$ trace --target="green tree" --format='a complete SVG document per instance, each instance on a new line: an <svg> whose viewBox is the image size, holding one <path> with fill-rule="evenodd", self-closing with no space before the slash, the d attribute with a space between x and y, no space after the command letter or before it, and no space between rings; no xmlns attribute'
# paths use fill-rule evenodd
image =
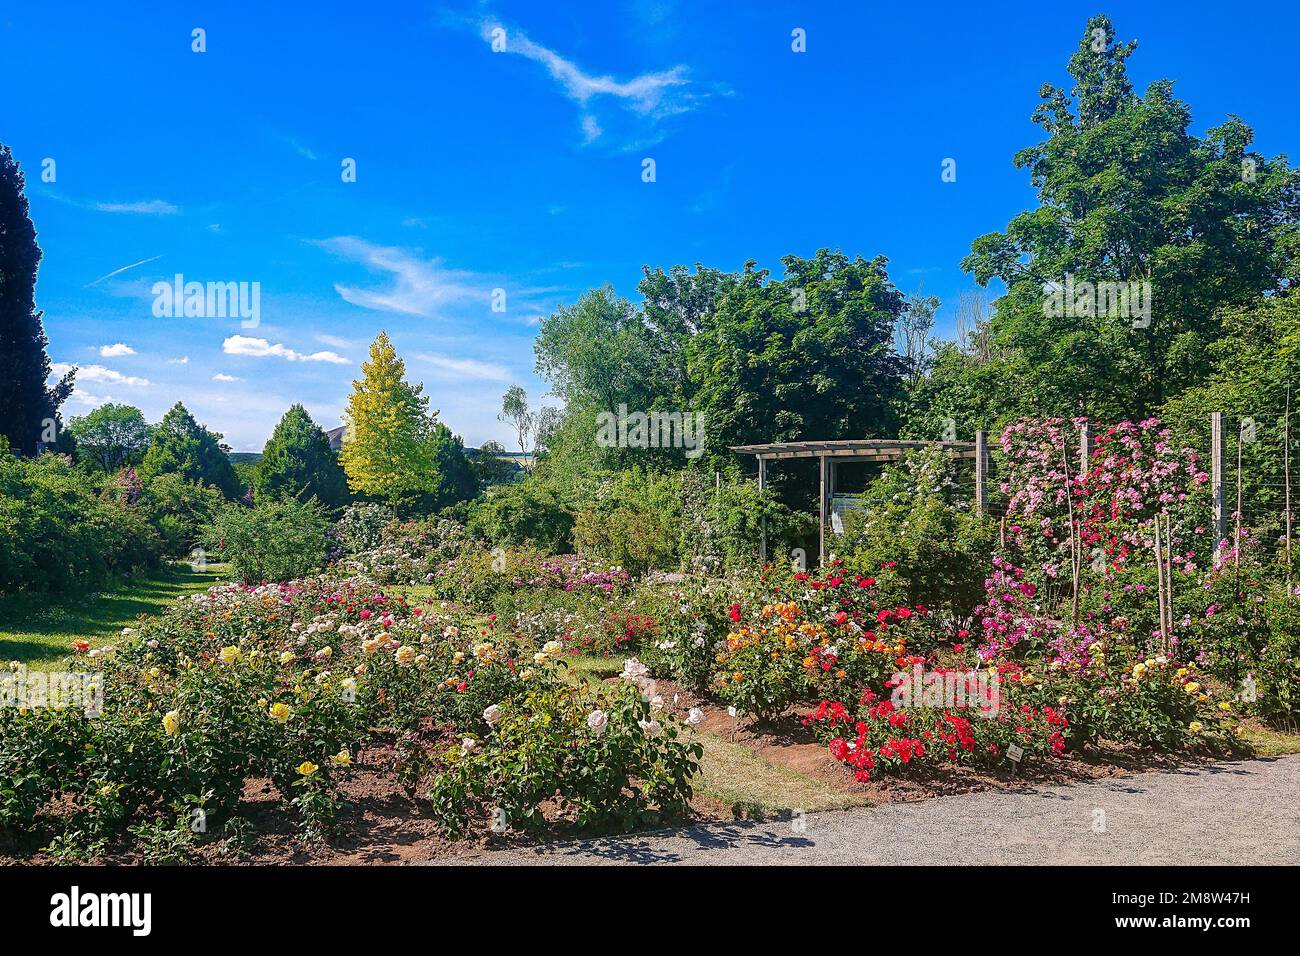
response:
<svg viewBox="0 0 1300 956"><path fill-rule="evenodd" d="M108 471L139 463L150 442L150 428L141 410L126 404L107 403L82 416L72 418L68 426L68 433L74 438L78 461L87 461L97 468Z"/></svg>
<svg viewBox="0 0 1300 956"><path fill-rule="evenodd" d="M195 420L182 403L177 402L166 414L154 430L151 442L138 470L140 480L147 482L156 475L175 473L187 480L217 487L228 499L238 497L242 492L242 487L230 462L227 451L221 444L221 435L210 431Z"/></svg>
<svg viewBox="0 0 1300 956"><path fill-rule="evenodd" d="M301 404L294 404L286 411L264 448L262 457L256 465L253 480L255 498L289 496L305 501L314 498L330 508L341 505L347 498L346 478L325 432L315 423Z"/></svg>
<svg viewBox="0 0 1300 956"><path fill-rule="evenodd" d="M434 425L431 440L437 473L440 482L434 507L440 509L462 501L473 499L477 495L479 487L478 479L465 453L463 440L452 432L448 426L440 422Z"/></svg>
<svg viewBox="0 0 1300 956"><path fill-rule="evenodd" d="M24 190L24 176L9 147L0 143L0 360L5 368L0 378L0 433L17 453L33 455L39 444L57 441L58 409L72 392L75 370L69 371L53 389L45 385L51 370L41 312L35 310L35 284L41 254Z"/></svg>
<svg viewBox="0 0 1300 956"><path fill-rule="evenodd" d="M720 457L728 458L728 445L804 439L861 438L896 434L896 406L901 396L904 363L891 347L894 324L903 307L903 298L888 279L885 258L866 260L822 249L812 258L784 257L785 278L768 282L769 273L747 262L743 275L716 303L701 329L686 344L692 408L705 414L708 449Z"/></svg>
<svg viewBox="0 0 1300 956"><path fill-rule="evenodd" d="M1070 415L1086 412L1100 418L1144 417L1182 389L1205 379L1213 364L1210 348L1222 329L1219 311L1280 290L1297 277L1298 176L1282 155L1271 160L1250 149L1253 131L1236 117L1198 137L1190 132L1191 114L1167 80L1155 81L1141 97L1133 91L1125 66L1137 43L1117 43L1110 19L1092 17L1067 70L1075 82L1071 92L1044 85L1034 119L1048 139L1015 155L1015 165L1029 171L1040 205L1015 217L1004 232L978 237L963 264L982 286L998 278L1008 287L992 318L993 340L1007 355L997 360L1003 375L1013 381L1016 413ZM1149 283L1146 314L1123 309L1083 283ZM1071 303L1062 292L1068 282L1077 289Z"/></svg>
<svg viewBox="0 0 1300 956"><path fill-rule="evenodd" d="M385 332L381 332L369 349L370 359L362 364L362 379L353 382L353 390L344 416L347 428L340 456L350 489L355 492L396 502L438 493L441 484L437 469L436 451L432 438L437 413L428 413L428 398L422 395L422 387L405 382L405 367Z"/></svg>

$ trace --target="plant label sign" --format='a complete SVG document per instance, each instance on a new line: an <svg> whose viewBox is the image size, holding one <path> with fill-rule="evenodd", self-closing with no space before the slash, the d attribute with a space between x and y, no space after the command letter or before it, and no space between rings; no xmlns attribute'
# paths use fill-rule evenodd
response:
<svg viewBox="0 0 1300 956"><path fill-rule="evenodd" d="M1011 744L1007 747L1006 758L1014 764L1018 764L1022 759L1025 751L1019 745Z"/></svg>

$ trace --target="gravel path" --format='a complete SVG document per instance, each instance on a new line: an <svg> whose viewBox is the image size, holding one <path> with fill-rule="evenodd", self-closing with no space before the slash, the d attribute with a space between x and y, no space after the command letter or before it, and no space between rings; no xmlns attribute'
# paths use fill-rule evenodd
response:
<svg viewBox="0 0 1300 956"><path fill-rule="evenodd" d="M482 865L665 864L728 865L744 864L809 865L842 864L1300 864L1300 755L1279 758L1223 763L1169 772L1152 772L1086 783L967 794L872 808L809 814L802 820L708 824L628 837L559 843L540 848L491 851L456 862Z"/></svg>

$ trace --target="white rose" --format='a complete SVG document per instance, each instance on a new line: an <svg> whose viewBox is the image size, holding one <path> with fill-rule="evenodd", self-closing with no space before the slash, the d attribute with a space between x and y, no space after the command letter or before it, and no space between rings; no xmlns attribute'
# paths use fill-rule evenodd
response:
<svg viewBox="0 0 1300 956"><path fill-rule="evenodd" d="M600 709L596 709L589 714L587 720L588 727L597 734L603 733L608 723L608 718L606 713Z"/></svg>
<svg viewBox="0 0 1300 956"><path fill-rule="evenodd" d="M689 710L685 723L689 726L694 727L702 723L704 716L703 712L699 707L694 707Z"/></svg>
<svg viewBox="0 0 1300 956"><path fill-rule="evenodd" d="M662 731L662 727L657 720L652 719L648 721L638 721L638 725L648 737L658 737Z"/></svg>
<svg viewBox="0 0 1300 956"><path fill-rule="evenodd" d="M490 727L495 727L500 720L502 715L502 711L500 707L494 704L486 708L483 712L483 719L487 722Z"/></svg>

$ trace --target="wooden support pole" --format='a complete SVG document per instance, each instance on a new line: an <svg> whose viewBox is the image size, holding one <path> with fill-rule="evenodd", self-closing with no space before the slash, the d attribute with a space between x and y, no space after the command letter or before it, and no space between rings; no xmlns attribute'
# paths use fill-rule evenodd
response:
<svg viewBox="0 0 1300 956"><path fill-rule="evenodd" d="M824 565L826 554L825 542L826 538L827 503L828 481L828 461L825 455L818 456L820 477L819 488L819 566Z"/></svg>
<svg viewBox="0 0 1300 956"><path fill-rule="evenodd" d="M1291 390L1288 384L1286 399L1283 433L1284 457L1285 511L1285 539L1287 570L1288 596L1294 596L1294 590L1292 586L1292 522L1290 468L1289 416L1291 401Z"/></svg>
<svg viewBox="0 0 1300 956"><path fill-rule="evenodd" d="M1213 516L1216 557L1221 555L1221 542L1227 538L1227 520L1224 487L1225 462L1223 440L1223 417L1221 412L1211 412L1211 475L1213 506Z"/></svg>
<svg viewBox="0 0 1300 956"><path fill-rule="evenodd" d="M766 513L760 519L760 563L765 564L767 560L767 530ZM761 498L766 486L767 461L763 456L759 455L757 459L758 465L758 487Z"/></svg>
<svg viewBox="0 0 1300 956"><path fill-rule="evenodd" d="M1157 571L1159 624L1160 640L1162 650L1168 646L1167 617L1164 564L1162 556L1161 531L1161 523L1159 514L1154 518L1153 531L1153 547Z"/></svg>
<svg viewBox="0 0 1300 956"><path fill-rule="evenodd" d="M1239 570L1242 532L1243 488L1243 448L1242 431L1239 422L1237 441L1236 510L1234 544L1234 568Z"/></svg>
<svg viewBox="0 0 1300 956"><path fill-rule="evenodd" d="M1093 451L1093 432L1091 424L1083 424L1080 429L1080 448L1079 473L1081 477L1089 474L1091 470L1091 459Z"/></svg>
<svg viewBox="0 0 1300 956"><path fill-rule="evenodd" d="M975 502L977 514L981 516L985 515L987 510L987 487L988 465L987 433L980 429L976 432L975 479Z"/></svg>
<svg viewBox="0 0 1300 956"><path fill-rule="evenodd" d="M1065 488L1067 499L1067 512L1070 528L1071 568L1072 572L1072 623L1077 628L1081 569L1081 539L1075 518L1073 503L1074 497L1069 466L1069 455L1064 436L1062 436L1062 447Z"/></svg>
<svg viewBox="0 0 1300 956"><path fill-rule="evenodd" d="M1174 632L1173 578L1172 543L1171 529L1172 519L1170 515L1166 513L1165 520L1165 555L1166 577L1166 602L1168 618L1168 634L1171 640ZM1167 653L1171 648L1171 643L1164 646Z"/></svg>

